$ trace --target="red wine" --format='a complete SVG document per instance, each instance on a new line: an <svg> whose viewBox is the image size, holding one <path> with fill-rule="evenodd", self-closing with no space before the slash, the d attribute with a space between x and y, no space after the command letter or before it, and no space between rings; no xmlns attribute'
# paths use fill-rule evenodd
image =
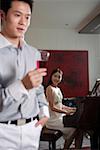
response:
<svg viewBox="0 0 100 150"><path fill-rule="evenodd" d="M47 61L43 61L39 60L38 62L37 60L37 68L46 68Z"/></svg>

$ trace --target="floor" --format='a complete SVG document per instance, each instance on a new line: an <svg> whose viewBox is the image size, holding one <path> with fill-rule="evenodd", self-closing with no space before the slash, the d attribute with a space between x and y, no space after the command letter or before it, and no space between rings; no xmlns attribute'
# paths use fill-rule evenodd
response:
<svg viewBox="0 0 100 150"><path fill-rule="evenodd" d="M90 150L90 139L85 136L84 136L83 140L82 149L86 150ZM56 146L57 144L57 150L59 150L63 148L64 142L63 138L62 137L57 141ZM39 150L48 150L48 142L46 142L40 141L40 146ZM70 147L70 148L75 150L74 147L74 140L72 144Z"/></svg>

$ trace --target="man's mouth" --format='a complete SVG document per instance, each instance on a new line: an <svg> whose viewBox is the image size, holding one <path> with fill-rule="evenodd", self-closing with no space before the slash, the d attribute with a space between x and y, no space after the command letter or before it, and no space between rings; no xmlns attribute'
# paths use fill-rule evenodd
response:
<svg viewBox="0 0 100 150"><path fill-rule="evenodd" d="M18 28L16 29L20 32L24 32L26 30L22 28Z"/></svg>

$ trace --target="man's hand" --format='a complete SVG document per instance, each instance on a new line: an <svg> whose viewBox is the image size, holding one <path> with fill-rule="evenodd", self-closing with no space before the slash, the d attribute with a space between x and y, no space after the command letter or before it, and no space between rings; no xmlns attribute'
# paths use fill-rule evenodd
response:
<svg viewBox="0 0 100 150"><path fill-rule="evenodd" d="M48 74L46 73L47 69L45 68L38 68L40 69L36 69L29 72L27 74L22 80L22 82L26 89L28 89L28 90L33 88L34 87L38 87L42 82L43 76L46 76Z"/></svg>
<svg viewBox="0 0 100 150"><path fill-rule="evenodd" d="M42 127L45 125L48 120L48 116L47 118L46 116L42 118L34 125L37 126L38 126L40 123Z"/></svg>

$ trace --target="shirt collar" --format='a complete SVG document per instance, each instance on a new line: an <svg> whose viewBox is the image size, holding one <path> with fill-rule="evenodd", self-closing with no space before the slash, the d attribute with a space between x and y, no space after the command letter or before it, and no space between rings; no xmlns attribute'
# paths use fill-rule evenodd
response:
<svg viewBox="0 0 100 150"><path fill-rule="evenodd" d="M4 47L12 45L12 43L10 43L0 32L0 48L4 48Z"/></svg>
<svg viewBox="0 0 100 150"><path fill-rule="evenodd" d="M11 46L16 47L9 41L0 33L0 48L3 48L7 46ZM20 46L19 46L22 50L23 45L27 43L23 40L20 40Z"/></svg>

